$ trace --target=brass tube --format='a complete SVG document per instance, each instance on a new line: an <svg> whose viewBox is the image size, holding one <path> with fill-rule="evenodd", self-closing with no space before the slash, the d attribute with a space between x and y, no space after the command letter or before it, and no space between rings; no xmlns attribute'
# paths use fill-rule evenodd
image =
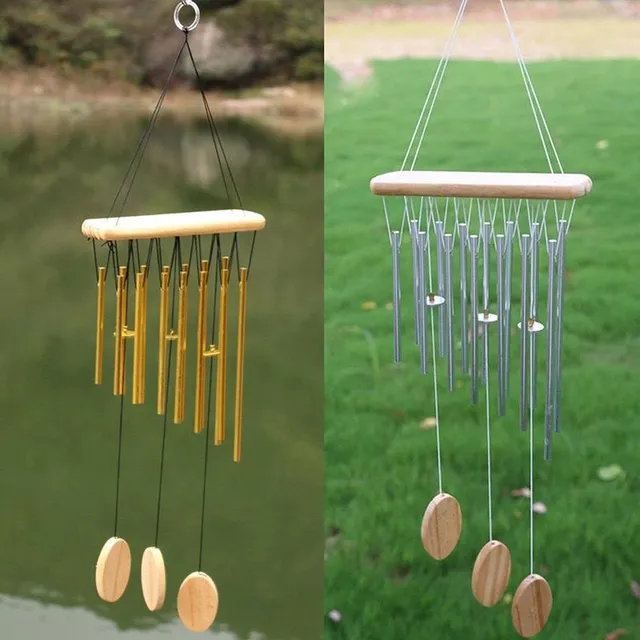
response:
<svg viewBox="0 0 640 640"><path fill-rule="evenodd" d="M167 351L168 316L169 300L169 266L163 266L161 273L160 299L159 338L158 373L157 406L157 411L158 415L164 415L166 402Z"/></svg>
<svg viewBox="0 0 640 640"><path fill-rule="evenodd" d="M126 318L126 300L127 294L126 279L127 267L119 267L119 273L116 278L116 323L114 335L115 337L114 360L114 395L124 395L125 365L124 358L125 352L124 348L125 336L124 337Z"/></svg>
<svg viewBox="0 0 640 640"><path fill-rule="evenodd" d="M140 327L141 335L140 358L139 384L140 386L140 404L144 404L145 400L146 382L147 324L148 279L147 266L142 264L141 269L142 278L141 305L141 320Z"/></svg>
<svg viewBox="0 0 640 640"><path fill-rule="evenodd" d="M228 299L229 267L229 257L222 257L221 264L220 305L220 313L218 343L218 351L219 349L216 384L215 420L214 439L214 443L217 447L224 441L226 433L226 369L227 357L226 353L227 337Z"/></svg>
<svg viewBox="0 0 640 640"><path fill-rule="evenodd" d="M135 299L133 347L133 371L132 394L132 404L136 405L141 404L140 397L140 363L141 357L142 335L141 325L142 317L141 301L142 299L142 283L143 275L137 272L136 276Z"/></svg>
<svg viewBox="0 0 640 640"><path fill-rule="evenodd" d="M239 462L241 458L242 431L243 377L245 344L247 281L248 269L244 267L240 269L239 290L238 317L237 352L236 386L235 405L235 416L234 447L233 458L234 462Z"/></svg>
<svg viewBox="0 0 640 640"><path fill-rule="evenodd" d="M180 275L179 287L178 314L178 337L176 367L176 380L174 410L174 423L179 425L184 419L184 403L186 387L186 358L187 336L187 278L188 276L187 265L183 265Z"/></svg>
<svg viewBox="0 0 640 640"><path fill-rule="evenodd" d="M95 366L95 384L98 385L102 384L104 343L104 323L105 301L105 293L106 271L106 267L100 267L98 270L97 295L96 337Z"/></svg>
<svg viewBox="0 0 640 640"><path fill-rule="evenodd" d="M202 260L201 265L199 283L199 294L197 322L197 359L196 366L195 399L194 432L201 433L204 428L205 402L205 355L207 338L206 334L207 324L208 262L207 260Z"/></svg>

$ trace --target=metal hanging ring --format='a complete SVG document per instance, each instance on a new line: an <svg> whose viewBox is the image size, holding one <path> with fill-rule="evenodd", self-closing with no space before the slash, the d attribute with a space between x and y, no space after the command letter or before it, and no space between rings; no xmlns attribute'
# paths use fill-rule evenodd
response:
<svg viewBox="0 0 640 640"><path fill-rule="evenodd" d="M200 21L200 10L197 4L192 0L181 0L174 11L174 23L179 30L185 32L191 32L197 27ZM195 14L193 21L189 26L186 26L181 23L179 15L181 10L187 6L192 8Z"/></svg>

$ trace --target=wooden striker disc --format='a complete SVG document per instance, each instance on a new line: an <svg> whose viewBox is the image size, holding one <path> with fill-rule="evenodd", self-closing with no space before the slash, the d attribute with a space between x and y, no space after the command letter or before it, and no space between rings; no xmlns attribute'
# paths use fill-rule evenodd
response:
<svg viewBox="0 0 640 640"><path fill-rule="evenodd" d="M161 609L165 601L166 589L166 575L165 566L162 553L157 547L148 547L143 554L141 568L141 579L143 596L146 604L150 611L157 611Z"/></svg>
<svg viewBox="0 0 640 640"><path fill-rule="evenodd" d="M462 525L462 518L460 506L455 498L442 492L432 499L427 508L423 517L421 528L421 537L424 548L434 559L441 560L447 557L456 546L460 536Z"/></svg>
<svg viewBox="0 0 640 640"><path fill-rule="evenodd" d="M541 575L531 574L523 580L517 589L512 602L512 621L515 629L523 638L531 638L540 632L544 627L550 615L552 606L552 594L549 584Z"/></svg>
<svg viewBox="0 0 640 640"><path fill-rule="evenodd" d="M124 593L129 581L131 566L131 552L128 544L124 539L113 537L106 542L101 551L97 562L95 578L98 595L105 601L112 603L118 601Z"/></svg>
<svg viewBox="0 0 640 640"><path fill-rule="evenodd" d="M509 549L502 543L491 539L481 550L474 565L471 581L473 595L480 604L486 607L491 607L498 603L503 596L508 585L511 571L511 561Z"/></svg>
<svg viewBox="0 0 640 640"><path fill-rule="evenodd" d="M203 632L210 628L216 618L219 602L218 591L212 579L206 574L202 572L194 572L185 578L179 589L177 603L178 615L187 629L194 632Z"/></svg>

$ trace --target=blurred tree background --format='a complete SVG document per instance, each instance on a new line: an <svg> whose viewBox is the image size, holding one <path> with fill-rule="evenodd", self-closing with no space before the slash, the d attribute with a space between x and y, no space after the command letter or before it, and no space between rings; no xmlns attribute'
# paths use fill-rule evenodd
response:
<svg viewBox="0 0 640 640"><path fill-rule="evenodd" d="M0 69L17 69L31 66L60 68L66 71L76 68L87 69L111 78L126 79L137 84L156 86L164 81L183 36L175 27L171 16L177 0L21 0L5 2L0 7ZM190 37L200 72L209 87L247 87L286 82L319 80L323 73L323 0L196 0L202 11L202 22ZM177 79L184 85L193 84L192 73L185 63ZM184 8L180 18L188 23L191 19L190 9Z"/></svg>

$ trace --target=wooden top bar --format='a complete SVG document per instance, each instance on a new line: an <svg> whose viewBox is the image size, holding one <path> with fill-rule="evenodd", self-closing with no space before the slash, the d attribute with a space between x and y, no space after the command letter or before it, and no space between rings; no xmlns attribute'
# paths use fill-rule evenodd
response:
<svg viewBox="0 0 640 640"><path fill-rule="evenodd" d="M107 241L176 237L213 234L258 231L264 228L266 221L262 215L247 210L233 209L231 210L221 210L121 217L114 216L107 218L85 220L82 225L82 234L88 238Z"/></svg>
<svg viewBox="0 0 640 640"><path fill-rule="evenodd" d="M439 171L397 171L379 175L371 180L370 187L373 194L381 196L419 196L442 197L573 200L587 195L591 192L592 182L588 176L579 174L513 173Z"/></svg>

